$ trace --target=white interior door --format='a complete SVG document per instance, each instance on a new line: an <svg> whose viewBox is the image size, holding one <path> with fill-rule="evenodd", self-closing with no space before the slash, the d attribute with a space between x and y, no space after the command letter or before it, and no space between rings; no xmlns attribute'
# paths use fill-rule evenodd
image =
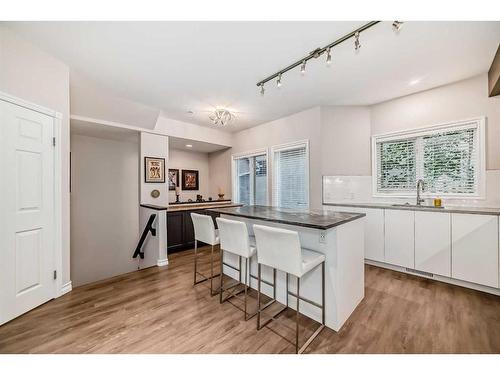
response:
<svg viewBox="0 0 500 375"><path fill-rule="evenodd" d="M53 145L54 121L52 117L0 100L0 201L1 205L0 270L0 324L12 319L55 297L55 271L54 243L55 238L54 181L54 149Z"/></svg>

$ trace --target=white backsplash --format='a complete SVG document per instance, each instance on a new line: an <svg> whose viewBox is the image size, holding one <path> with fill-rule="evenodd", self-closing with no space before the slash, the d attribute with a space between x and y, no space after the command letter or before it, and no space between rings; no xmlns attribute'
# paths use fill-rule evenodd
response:
<svg viewBox="0 0 500 375"><path fill-rule="evenodd" d="M323 176L323 203L330 203L405 203L407 202L414 203L415 199L411 198L388 198L373 197L372 192L372 176ZM500 207L500 170L490 170L486 172L486 199L443 199L443 204L449 206L457 206ZM428 199L428 204L432 204L432 199Z"/></svg>

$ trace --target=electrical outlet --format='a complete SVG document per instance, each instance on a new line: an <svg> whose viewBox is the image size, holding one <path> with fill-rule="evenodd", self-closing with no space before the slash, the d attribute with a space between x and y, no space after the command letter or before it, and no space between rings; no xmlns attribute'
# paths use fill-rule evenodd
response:
<svg viewBox="0 0 500 375"><path fill-rule="evenodd" d="M326 243L326 233L327 232L323 231L321 233L320 231L319 239L319 243L324 243L322 244Z"/></svg>

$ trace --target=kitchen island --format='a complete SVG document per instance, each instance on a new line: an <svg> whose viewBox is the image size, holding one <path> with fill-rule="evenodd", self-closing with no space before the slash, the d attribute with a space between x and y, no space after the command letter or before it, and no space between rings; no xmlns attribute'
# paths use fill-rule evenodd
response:
<svg viewBox="0 0 500 375"><path fill-rule="evenodd" d="M326 326L336 331L340 329L364 296L364 213L346 213L317 210L305 210L287 209L264 206L245 206L241 207L215 208L210 211L228 219L246 222L250 234L253 235L253 224L258 224L298 231L302 247L316 251L325 255L325 280ZM317 302L321 302L321 271L319 268L301 278L301 296ZM276 299L282 304L286 304L286 278L285 273L277 271ZM321 310L311 305L301 301L300 308L301 313L321 323ZM239 268L238 257L232 254L224 253L224 262ZM263 280L272 281L272 270L263 266L262 274ZM223 273L235 279L239 278L236 270L224 266ZM272 296L273 292L270 286L262 282L261 291L268 296ZM253 258L250 265L252 276L257 274L257 259ZM291 292L296 291L296 281L295 277L290 277L290 283L289 287ZM288 303L290 308L296 307L295 297L289 296ZM257 280L250 278L250 287L257 289ZM241 263L244 271L244 262Z"/></svg>

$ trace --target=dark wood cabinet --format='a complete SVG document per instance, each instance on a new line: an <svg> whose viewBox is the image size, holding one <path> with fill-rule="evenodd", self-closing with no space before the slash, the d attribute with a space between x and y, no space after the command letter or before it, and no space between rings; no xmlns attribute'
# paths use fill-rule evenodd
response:
<svg viewBox="0 0 500 375"><path fill-rule="evenodd" d="M183 212L173 212L171 213L167 213L167 239L168 249L174 249L183 246L184 242L184 227Z"/></svg>
<svg viewBox="0 0 500 375"><path fill-rule="evenodd" d="M193 248L195 239L193 223L190 215L192 212L209 215L213 218L215 227L218 228L215 219L219 214L203 210L197 210L191 210L172 212L167 212L167 246L169 253L175 252L188 249Z"/></svg>

